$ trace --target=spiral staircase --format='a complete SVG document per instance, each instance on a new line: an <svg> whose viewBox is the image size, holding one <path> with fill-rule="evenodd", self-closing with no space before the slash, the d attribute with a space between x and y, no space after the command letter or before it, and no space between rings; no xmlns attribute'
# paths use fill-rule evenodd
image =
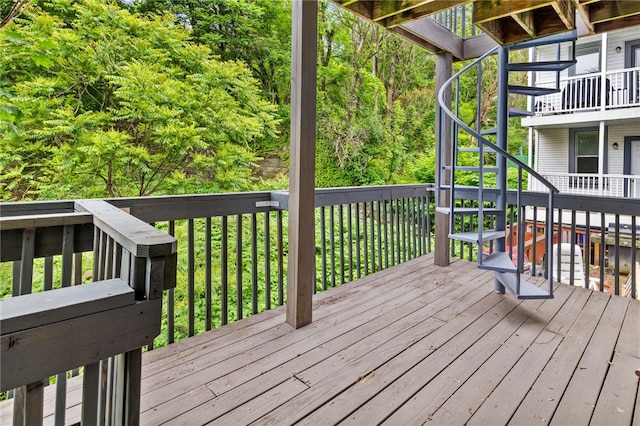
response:
<svg viewBox="0 0 640 426"><path fill-rule="evenodd" d="M466 244L477 247L478 268L495 271L495 291L503 294L506 287L519 299L544 299L553 297L552 276L548 272L546 288L535 285L525 279L524 239L525 211L521 202L523 187L524 172L541 183L547 190L545 229L545 253L552 253L553 241L553 219L554 196L559 191L541 176L508 152L508 119L534 113L509 106L509 94L537 97L560 91L559 82L560 72L575 64L575 58L562 59L562 43L572 43L570 52L574 52L577 35L575 31L528 41L505 47L498 46L465 67L446 82L438 93L440 153L450 144L450 160L440 154L438 166L439 179L437 210L449 216L449 238L460 242L461 248ZM483 100L482 82L484 78L496 78L495 71L488 75L488 63L496 52L498 56L497 77L497 118L495 127L484 128L480 115ZM461 107L461 77L467 73L476 77L477 85L475 129L469 126L461 117L469 112ZM530 72L551 72L556 74L556 88L546 88L509 84L509 75L513 73ZM542 45L557 45L557 54L555 61L510 62L511 52ZM508 193L507 188L507 165L509 161L518 172L518 188ZM546 256L545 272L553 270L553 256ZM445 124L451 128L448 144L443 136ZM517 248L512 240L513 230L517 231ZM472 182L478 186L461 186L462 181ZM507 198L516 209L507 211ZM444 102L451 94L450 107ZM535 268L530 268L530 274L535 273ZM457 245L451 244L452 253Z"/></svg>

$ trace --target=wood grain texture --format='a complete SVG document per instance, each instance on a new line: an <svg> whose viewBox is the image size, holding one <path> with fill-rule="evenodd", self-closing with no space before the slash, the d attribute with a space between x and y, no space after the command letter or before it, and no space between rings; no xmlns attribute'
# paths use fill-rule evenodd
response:
<svg viewBox="0 0 640 426"><path fill-rule="evenodd" d="M591 419L594 424L632 424L631 416L638 412L638 343L640 302L557 283L552 300L518 301L507 295L494 295L491 272L478 270L474 263L453 259L449 267L434 266L432 254L382 271L314 296L314 323L296 330L284 324L284 308L278 308L142 355L141 425L172 424L180 425L221 424L275 424L299 422L306 425L329 424L507 424L513 418L524 424L585 424ZM68 379L67 422L79 421L80 415L78 378ZM51 424L55 389L48 385L44 393L45 423ZM11 403L0 403L0 422L10 421ZM535 281L541 286L546 284L542 278Z"/></svg>
<svg viewBox="0 0 640 426"><path fill-rule="evenodd" d="M134 303L133 290L123 281L119 279L113 279L105 281L63 288L0 300L0 332L5 335L90 314L129 305Z"/></svg>
<svg viewBox="0 0 640 426"><path fill-rule="evenodd" d="M38 327L5 335L0 340L3 361L0 367L2 376L2 390L8 389L65 371L143 346L150 342L160 332L161 298L153 301L140 302L117 308Z"/></svg>

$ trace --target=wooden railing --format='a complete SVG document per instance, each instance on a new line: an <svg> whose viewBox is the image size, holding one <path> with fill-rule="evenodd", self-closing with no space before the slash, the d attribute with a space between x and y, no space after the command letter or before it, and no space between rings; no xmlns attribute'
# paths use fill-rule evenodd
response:
<svg viewBox="0 0 640 426"><path fill-rule="evenodd" d="M0 262L13 262L11 297L0 301L1 363L1 390L13 392L13 425L41 424L43 419L43 402L44 388L53 379L56 387L55 424L78 420L85 424L138 424L139 414L140 379L142 347L150 343L160 331L163 290L175 286L176 244L174 239L104 201L96 200L83 200L78 202L3 205L0 226L1 239ZM67 377L83 368L82 402L77 419L66 419ZM84 261L93 263L88 278L92 283L81 286Z"/></svg>
<svg viewBox="0 0 640 426"><path fill-rule="evenodd" d="M154 342L159 345L173 342L283 304L286 300L288 195L286 191L225 194L134 198L109 200L116 206L127 209L131 214L175 236L179 242L178 289L166 291L165 300L166 312L162 335ZM398 185L391 186L318 189L315 196L316 234L316 291L327 289L430 252L433 204L433 191L431 185Z"/></svg>
<svg viewBox="0 0 640 426"><path fill-rule="evenodd" d="M556 195L553 215L554 267L553 276L557 281L640 299L640 199L605 197L594 197L560 193ZM544 231L547 215L545 207L547 194L528 191L521 194L520 199L521 208L517 209L517 193L509 190L508 197L509 212L508 227L511 236L506 243L514 259L521 253L527 256L529 274L548 274L545 268L546 248L537 241ZM459 188L458 193L466 199L467 207L477 205L477 189ZM461 256L470 257L476 256L469 247L461 243L456 248L456 253ZM485 202L493 203L495 196L489 192L485 197ZM459 226L470 226L461 222Z"/></svg>
<svg viewBox="0 0 640 426"><path fill-rule="evenodd" d="M42 415L42 404L25 401L41 400L43 385L56 375L58 423L83 420L93 423L118 424L136 418L141 347L153 348L152 339L163 328L155 344L165 344L285 303L287 258L287 192L247 193L135 198L68 202L14 203L2 205L0 262L10 262L9 277L14 298L2 300L2 389L20 387L14 398L16 424ZM324 290L432 251L433 186L429 185L390 186L326 189L316 190L316 291ZM569 243L572 257L580 248L584 268L580 272L572 262L568 269L556 271L561 280L638 298L638 216L640 200L595 198L559 194L554 207L556 243ZM509 193L511 233L509 249L527 253L531 273L544 273L545 248L535 243L545 213L546 195L525 191L520 196L521 209L516 209L516 193ZM76 417L65 419L66 379L74 369L84 366L83 407L76 407ZM29 323L29 308L42 306L44 323ZM478 191L458 189L471 206L477 203ZM471 259L476 255L470 248L455 245L457 254ZM52 309L46 309L40 292L47 299L62 301ZM18 348L23 359L9 358ZM531 233L531 243L518 235ZM556 266L564 265L558 250ZM15 340L16 333L23 333L25 340ZM489 191L483 201L494 202ZM160 326L161 299L164 317ZM97 283L79 285L86 280Z"/></svg>

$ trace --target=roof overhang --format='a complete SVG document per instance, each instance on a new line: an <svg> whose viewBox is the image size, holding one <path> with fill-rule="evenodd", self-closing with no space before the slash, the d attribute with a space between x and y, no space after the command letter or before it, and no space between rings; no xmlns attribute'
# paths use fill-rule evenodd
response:
<svg viewBox="0 0 640 426"><path fill-rule="evenodd" d="M384 27L435 53L450 52L456 61L478 57L496 44L506 45L568 31L578 28L580 35L594 34L632 26L640 25L640 1L631 0L368 0L331 0L332 2ZM432 18L437 14L462 8L471 8L472 21L458 26L473 24L482 29L484 34L471 37L460 36Z"/></svg>

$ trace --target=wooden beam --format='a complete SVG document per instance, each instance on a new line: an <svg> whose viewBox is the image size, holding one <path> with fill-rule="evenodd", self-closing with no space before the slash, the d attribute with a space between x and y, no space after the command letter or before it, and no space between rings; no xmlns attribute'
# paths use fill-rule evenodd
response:
<svg viewBox="0 0 640 426"><path fill-rule="evenodd" d="M289 189L289 235L288 276L286 310L286 322L296 329L312 322L312 296L315 283L315 222L314 217L315 165L316 97L317 57L317 45L318 31L317 26L318 0L294 0L292 6L292 57L291 102L290 180Z"/></svg>
<svg viewBox="0 0 640 426"><path fill-rule="evenodd" d="M498 20L498 19L510 16L553 4L555 0L492 0L488 1L484 0L475 0L473 4L473 21L475 24Z"/></svg>
<svg viewBox="0 0 640 426"><path fill-rule="evenodd" d="M640 1L608 1L595 4L589 6L589 14L591 24L596 24L613 20L618 20L640 14Z"/></svg>
<svg viewBox="0 0 640 426"><path fill-rule="evenodd" d="M555 11L560 19L564 24L567 30L571 30L575 29L575 8L570 1L562 0L558 0L551 5Z"/></svg>
<svg viewBox="0 0 640 426"><path fill-rule="evenodd" d="M425 4L432 2L432 0L386 0L382 1L377 1L373 3L372 12L372 20L377 21L400 14L407 11L410 11Z"/></svg>
<svg viewBox="0 0 640 426"><path fill-rule="evenodd" d="M463 60L474 59L482 55L497 45L496 41L486 34L482 34L471 38L465 39L463 42Z"/></svg>
<svg viewBox="0 0 640 426"><path fill-rule="evenodd" d="M595 30L593 25L590 21L588 8L584 4L581 0L574 0L574 4L576 12L580 15L585 26L590 34L594 34Z"/></svg>
<svg viewBox="0 0 640 426"><path fill-rule="evenodd" d="M535 23L533 11L527 11L522 13L514 14L513 18L531 38L534 38L536 35Z"/></svg>
<svg viewBox="0 0 640 426"><path fill-rule="evenodd" d="M371 20L373 17L372 7L373 3L369 1L356 1L352 2L348 2L344 4L346 8L356 14L365 18L366 19Z"/></svg>
<svg viewBox="0 0 640 426"><path fill-rule="evenodd" d="M470 2L472 0L433 0L422 5L386 18L382 23L382 25L388 28L396 26L428 15Z"/></svg>
<svg viewBox="0 0 640 426"><path fill-rule="evenodd" d="M415 20L402 25L403 29L429 42L444 51L448 51L455 57L459 59L463 58L462 43L462 39L432 19L428 18Z"/></svg>
<svg viewBox="0 0 640 426"><path fill-rule="evenodd" d="M611 31L623 28L636 26L640 26L640 15L636 15L632 16L629 16L625 18L614 20L604 22L595 24L594 27L596 33L602 33Z"/></svg>

